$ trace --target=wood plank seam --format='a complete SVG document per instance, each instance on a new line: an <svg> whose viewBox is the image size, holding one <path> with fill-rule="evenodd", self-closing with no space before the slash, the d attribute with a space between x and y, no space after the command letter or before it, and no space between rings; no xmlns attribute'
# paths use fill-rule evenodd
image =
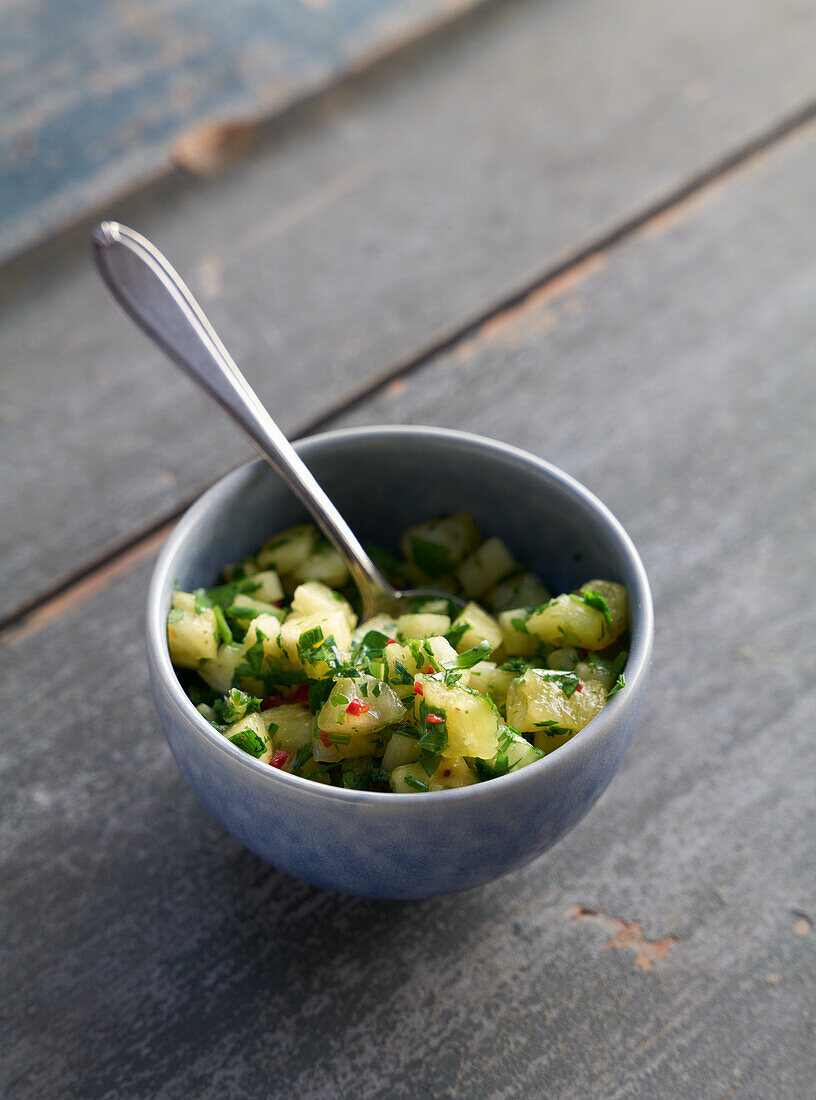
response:
<svg viewBox="0 0 816 1100"><path fill-rule="evenodd" d="M466 347L474 340L482 341L505 328L503 321L532 305L536 306L575 286L606 263L606 254L638 233L656 236L692 211L694 203L724 184L732 175L747 170L772 152L779 145L816 121L816 98L695 175L631 217L614 226L529 283L372 379L293 433L296 439L324 430L368 400L434 362L439 357ZM172 525L204 490L200 488L154 522L114 543L79 569L59 579L0 618L0 636L24 637L76 602L67 595L75 589L91 594L95 589L90 579L96 574L119 575L114 562L135 562L163 542ZM210 484L229 471L222 471Z"/></svg>

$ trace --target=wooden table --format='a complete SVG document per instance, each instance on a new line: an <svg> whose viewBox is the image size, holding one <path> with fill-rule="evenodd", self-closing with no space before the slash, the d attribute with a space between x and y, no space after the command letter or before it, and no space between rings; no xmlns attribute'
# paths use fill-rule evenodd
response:
<svg viewBox="0 0 816 1100"><path fill-rule="evenodd" d="M813 569L816 402L816 5L806 0L645 3L632 0L410 6L412 46L366 29L371 48L321 72L344 76L300 105L264 123L252 151L217 176L155 168L153 183L114 201L100 175L89 192L98 211L142 228L178 263L258 390L290 435L352 423L441 423L498 437L546 457L583 481L616 511L641 549L655 592L658 635L651 691L639 734L617 779L588 818L551 852L526 869L473 893L412 904L380 903L323 893L267 867L222 832L182 782L162 738L149 695L141 632L147 575L168 527L203 487L248 454L239 436L111 307L88 262L87 234L97 212L58 191L38 237L35 190L0 270L2 647L2 1095L12 1097L621 1097L802 1098L814 1094L816 916Z"/></svg>

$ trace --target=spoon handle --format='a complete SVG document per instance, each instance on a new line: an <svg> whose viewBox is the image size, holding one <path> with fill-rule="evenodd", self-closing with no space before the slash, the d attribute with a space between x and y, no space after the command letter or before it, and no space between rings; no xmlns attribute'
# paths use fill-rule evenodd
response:
<svg viewBox="0 0 816 1100"><path fill-rule="evenodd" d="M102 221L92 233L96 264L106 285L127 314L160 349L222 407L300 499L345 562L361 594L366 617L376 612L385 599L394 599L397 594L373 564L351 529L252 390L193 296L166 258L145 237L116 222Z"/></svg>

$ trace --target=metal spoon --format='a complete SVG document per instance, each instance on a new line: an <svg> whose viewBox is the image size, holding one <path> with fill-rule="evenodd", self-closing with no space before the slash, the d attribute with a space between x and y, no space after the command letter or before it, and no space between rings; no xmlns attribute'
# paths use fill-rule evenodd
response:
<svg viewBox="0 0 816 1100"><path fill-rule="evenodd" d="M464 607L464 601L438 589L397 590L382 576L342 516L276 424L237 367L192 294L165 257L143 236L117 222L103 221L92 232L95 259L102 278L118 303L144 333L180 368L224 409L291 489L296 494L343 559L361 595L364 619L383 611L393 611L399 601L414 597L442 597Z"/></svg>

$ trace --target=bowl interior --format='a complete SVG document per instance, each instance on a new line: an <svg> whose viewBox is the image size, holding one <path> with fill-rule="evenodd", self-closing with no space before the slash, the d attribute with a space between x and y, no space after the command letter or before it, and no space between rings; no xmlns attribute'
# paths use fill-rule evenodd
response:
<svg viewBox="0 0 816 1100"><path fill-rule="evenodd" d="M361 539L374 541L399 554L398 538L405 527L443 513L459 510L471 512L484 536L500 535L523 564L539 574L552 591L565 591L595 575L625 583L631 579L633 547L613 517L589 492L560 471L511 448L454 433L390 428L357 432L333 432L300 441L298 451ZM261 543L285 527L310 519L303 507L269 467L260 460L239 469L220 481L194 506L176 530L185 537L174 555L175 578L182 587L212 584L226 565L256 551Z"/></svg>

